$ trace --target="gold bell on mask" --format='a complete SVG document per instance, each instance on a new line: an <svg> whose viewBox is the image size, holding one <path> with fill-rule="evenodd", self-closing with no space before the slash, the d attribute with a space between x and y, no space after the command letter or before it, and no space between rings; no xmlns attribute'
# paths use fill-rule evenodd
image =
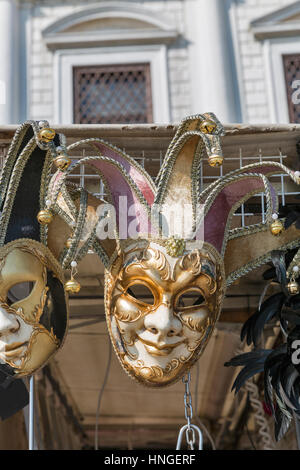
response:
<svg viewBox="0 0 300 470"><path fill-rule="evenodd" d="M71 162L70 158L64 152L62 148L63 147L57 147L56 150L58 153L58 155L53 161L57 169L61 169L59 170L64 171L70 166Z"/></svg>
<svg viewBox="0 0 300 470"><path fill-rule="evenodd" d="M76 271L77 263L76 261L72 261L71 264L71 278L70 280L66 282L64 286L66 291L72 294L75 294L79 292L81 288L81 286L79 282L74 279L74 275L78 272Z"/></svg>
<svg viewBox="0 0 300 470"><path fill-rule="evenodd" d="M51 223L53 219L53 215L51 211L49 209L45 209L38 212L37 218L38 222L42 225L47 225Z"/></svg>
<svg viewBox="0 0 300 470"><path fill-rule="evenodd" d="M216 123L210 120L205 120L200 124L200 128L201 132L202 132L206 134L211 134L215 130L217 126Z"/></svg>
<svg viewBox="0 0 300 470"><path fill-rule="evenodd" d="M300 287L298 283L294 280L292 281L290 281L287 286L288 290L291 295L295 295L299 294L300 290Z"/></svg>
<svg viewBox="0 0 300 470"><path fill-rule="evenodd" d="M71 238L73 237L70 237L66 240L65 245L66 248L70 248L72 244L73 239Z"/></svg>
<svg viewBox="0 0 300 470"><path fill-rule="evenodd" d="M70 280L65 283L65 290L70 293L75 294L79 292L81 288L81 287L80 283L73 278L70 279Z"/></svg>
<svg viewBox="0 0 300 470"><path fill-rule="evenodd" d="M45 143L48 143L54 139L56 133L55 130L52 129L47 127L43 127L40 131L38 135L39 140L40 140Z"/></svg>
<svg viewBox="0 0 300 470"><path fill-rule="evenodd" d="M209 165L212 167L218 167L222 166L223 162L224 159L222 155L210 155L208 159Z"/></svg>
<svg viewBox="0 0 300 470"><path fill-rule="evenodd" d="M278 215L277 214L273 214L272 217L273 221L271 225L270 224L270 229L271 233L275 236L279 236L284 230L284 227L282 222L278 219Z"/></svg>
<svg viewBox="0 0 300 470"><path fill-rule="evenodd" d="M37 216L37 218L38 222L42 225L47 225L51 223L53 219L53 215L51 211L50 212L51 200L48 199L45 201L46 209L40 210Z"/></svg>
<svg viewBox="0 0 300 470"><path fill-rule="evenodd" d="M299 274L299 265L298 267L297 265L293 267L293 273L292 278L288 284L287 287L288 290L291 295L295 295L299 294L300 290L300 286L299 285L295 279Z"/></svg>

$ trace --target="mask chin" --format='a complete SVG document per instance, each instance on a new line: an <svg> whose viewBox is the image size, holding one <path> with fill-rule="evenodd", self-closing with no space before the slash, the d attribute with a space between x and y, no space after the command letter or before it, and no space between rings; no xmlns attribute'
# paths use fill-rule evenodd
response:
<svg viewBox="0 0 300 470"><path fill-rule="evenodd" d="M67 299L64 289L64 279L62 269L49 250L43 244L27 239L21 239L9 243L0 249L0 362L11 367L16 375L23 376L30 375L45 365L63 343L67 327L68 317ZM30 285L31 289L27 290L18 288L23 285Z"/></svg>

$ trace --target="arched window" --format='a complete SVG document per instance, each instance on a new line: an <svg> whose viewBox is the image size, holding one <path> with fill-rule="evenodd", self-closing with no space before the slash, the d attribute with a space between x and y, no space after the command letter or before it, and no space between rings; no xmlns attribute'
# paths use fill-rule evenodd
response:
<svg viewBox="0 0 300 470"><path fill-rule="evenodd" d="M156 16L153 12L126 2L116 2L112 1L83 10L58 20L43 31L43 39L54 54L55 74L55 121L61 123L125 123L170 122L167 62L167 45L178 37L178 33L170 28L166 19Z"/></svg>

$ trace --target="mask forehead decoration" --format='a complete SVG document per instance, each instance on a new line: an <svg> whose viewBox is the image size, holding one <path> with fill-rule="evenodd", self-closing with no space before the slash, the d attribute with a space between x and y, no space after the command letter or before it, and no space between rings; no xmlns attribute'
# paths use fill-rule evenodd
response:
<svg viewBox="0 0 300 470"><path fill-rule="evenodd" d="M81 145L89 145L98 155L84 158L79 162L91 166L101 177L106 188L107 201L97 202L101 210L108 202L114 209L109 218L94 216L98 221L93 248L99 255L106 268L105 283L105 309L109 333L120 363L130 376L146 386L157 387L174 383L189 370L205 349L219 316L226 287L239 277L270 260L272 250L300 245L299 237L293 228L283 231L283 223L277 218L278 204L276 192L267 177L277 173L287 173L296 184L300 182L296 173L279 163L269 161L246 166L221 177L204 189L200 187L201 163L206 157L212 168L222 165L221 139L226 131L213 113L187 117L180 125L168 149L155 183L143 168L133 159L119 149L100 139L88 139L68 146L69 151ZM234 212L253 195L265 192L267 203L267 222L231 231L230 224ZM49 195L55 198L61 193L73 168L63 172L57 172L52 178ZM105 237L100 229L105 218L108 227L113 222L109 237ZM172 229L169 215L173 212L176 216ZM127 205L122 205L125 198Z"/></svg>

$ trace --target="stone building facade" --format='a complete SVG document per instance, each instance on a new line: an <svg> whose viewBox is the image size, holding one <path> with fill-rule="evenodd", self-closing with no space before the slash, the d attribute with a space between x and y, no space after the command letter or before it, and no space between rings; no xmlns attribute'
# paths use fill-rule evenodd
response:
<svg viewBox="0 0 300 470"><path fill-rule="evenodd" d="M299 104L292 102L292 96L297 96L297 82L300 78L300 2L287 0L70 0L0 0L0 124L16 123L28 118L38 120L42 118L58 124L101 122L149 122L166 123L179 121L188 114L212 110L225 122L272 123L300 122ZM103 102L106 95L109 102Z"/></svg>

